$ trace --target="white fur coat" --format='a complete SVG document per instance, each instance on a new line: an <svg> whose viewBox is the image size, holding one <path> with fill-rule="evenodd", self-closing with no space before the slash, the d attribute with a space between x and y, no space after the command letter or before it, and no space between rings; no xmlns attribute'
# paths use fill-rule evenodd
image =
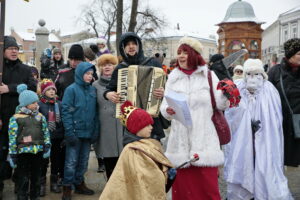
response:
<svg viewBox="0 0 300 200"><path fill-rule="evenodd" d="M166 151L166 155L176 167L189 160L196 153L198 154L200 159L192 165L199 166L218 166L223 164L224 160L224 156L221 150L217 133L211 118L213 113L211 102L210 91L207 74L208 71L207 66L199 66L195 72L190 75L185 74L177 68L172 71L168 78L166 85L165 94L172 90L178 93L182 93L186 95L188 99L188 103L192 119L193 127L191 128L187 128L178 121L174 119L165 111L168 106L164 97L161 107L161 112L164 117L172 121L171 124L171 130ZM216 90L216 86L219 81L215 73L211 71L215 97L218 110L224 110L229 106L229 102L220 90Z"/></svg>

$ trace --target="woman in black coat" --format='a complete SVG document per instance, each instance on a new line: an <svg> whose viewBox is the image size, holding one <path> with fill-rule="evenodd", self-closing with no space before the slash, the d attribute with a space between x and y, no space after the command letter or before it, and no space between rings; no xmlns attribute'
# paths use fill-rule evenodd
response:
<svg viewBox="0 0 300 200"><path fill-rule="evenodd" d="M300 38L291 39L284 43L285 55L281 63L272 67L268 73L269 77L269 81L272 82L277 89L280 95L282 104L283 121L284 137L284 165L296 167L300 165L300 139L295 138L295 136L292 121L292 116L289 109L286 101L283 95L283 92L280 81L280 74L282 76L284 91L287 97L289 103L294 114L300 114L300 41Z"/></svg>

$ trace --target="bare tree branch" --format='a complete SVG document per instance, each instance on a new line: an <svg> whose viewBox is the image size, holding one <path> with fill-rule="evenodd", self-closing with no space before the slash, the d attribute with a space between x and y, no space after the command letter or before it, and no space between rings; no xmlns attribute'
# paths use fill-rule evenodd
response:
<svg viewBox="0 0 300 200"><path fill-rule="evenodd" d="M137 16L138 2L140 1L136 0L132 0L131 12L129 26L128 31L130 32L134 32L135 28L137 24Z"/></svg>

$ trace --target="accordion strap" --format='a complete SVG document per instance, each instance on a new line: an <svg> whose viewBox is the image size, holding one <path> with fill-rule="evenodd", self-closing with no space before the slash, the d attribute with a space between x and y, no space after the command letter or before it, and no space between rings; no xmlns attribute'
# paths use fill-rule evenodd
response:
<svg viewBox="0 0 300 200"><path fill-rule="evenodd" d="M145 59L140 65L144 65L148 63L152 58L153 60L153 57L149 57ZM130 65L124 61L120 63L122 65L126 67L127 67Z"/></svg>

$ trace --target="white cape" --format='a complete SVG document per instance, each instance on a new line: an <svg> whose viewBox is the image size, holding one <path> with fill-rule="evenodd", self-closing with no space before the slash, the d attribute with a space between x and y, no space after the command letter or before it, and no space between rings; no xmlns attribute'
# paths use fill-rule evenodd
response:
<svg viewBox="0 0 300 200"><path fill-rule="evenodd" d="M281 103L279 94L275 87L268 81L264 81L263 85L255 94L251 95L245 87L245 83L243 80L235 82L241 94L241 101L239 107L227 109L225 115L231 130L232 138L230 143L225 146L225 166L224 173L225 179L228 185L228 200L245 200L253 198L256 200L286 200L293 199L288 188L287 180L283 172L283 139L282 118ZM260 120L260 128L255 134L255 165L254 160L253 139L251 125L251 119Z"/></svg>

